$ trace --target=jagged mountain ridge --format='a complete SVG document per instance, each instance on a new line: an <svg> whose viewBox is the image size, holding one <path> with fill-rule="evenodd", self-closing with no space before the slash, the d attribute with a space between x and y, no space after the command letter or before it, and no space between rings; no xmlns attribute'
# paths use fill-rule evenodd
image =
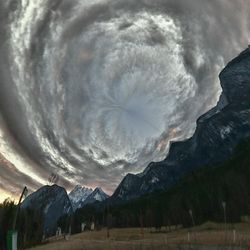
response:
<svg viewBox="0 0 250 250"><path fill-rule="evenodd" d="M43 217L44 227L43 225L45 235L54 235L57 227L57 222L60 217L64 215L73 213L73 209L70 201L66 191L64 188L56 185L51 186L44 186L39 189L35 192L31 194L25 199L21 205L21 209L25 209L27 208L34 209L37 213L41 213Z"/></svg>
<svg viewBox="0 0 250 250"><path fill-rule="evenodd" d="M57 185L50 186L46 185L31 194L23 201L21 205L21 209L25 209L29 208L34 210L43 216L43 222L44 224L43 229L46 236L54 235L56 231L57 227L57 222L60 217L67 214L67 215L72 214L75 210L84 206L88 204L94 203L98 201L100 202L106 200L109 196L98 186L94 191L90 188L83 187L78 185L71 191L69 196L64 188Z"/></svg>
<svg viewBox="0 0 250 250"><path fill-rule="evenodd" d="M95 190L77 185L69 194L69 196L72 206L74 210L81 208L86 205L89 204L93 203L98 201L101 202L109 198L109 194L108 196L100 187L95 188Z"/></svg>
<svg viewBox="0 0 250 250"><path fill-rule="evenodd" d="M81 185L77 185L68 195L71 202L72 206L75 212L75 210L82 207L84 202L93 191L93 189L85 187L79 186Z"/></svg>
<svg viewBox="0 0 250 250"><path fill-rule="evenodd" d="M108 196L100 187L97 187L86 199L82 204L82 206L93 203L97 201L101 202L109 198L109 194Z"/></svg>
<svg viewBox="0 0 250 250"><path fill-rule="evenodd" d="M128 174L122 181L109 201L129 200L144 194L152 192L159 189L165 189L172 186L185 175L200 167L213 165L224 161L229 158L237 144L243 139L250 136L250 48L248 48L235 59L230 62L220 74L220 80L223 91L217 106L202 116L197 121L197 127L195 133L190 139L180 142L175 142L171 143L169 154L166 159L161 162L152 163L141 173L136 175Z"/></svg>

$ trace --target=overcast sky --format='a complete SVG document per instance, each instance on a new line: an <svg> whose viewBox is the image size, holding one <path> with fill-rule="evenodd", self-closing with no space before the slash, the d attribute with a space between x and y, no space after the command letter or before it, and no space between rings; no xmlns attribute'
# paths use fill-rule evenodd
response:
<svg viewBox="0 0 250 250"><path fill-rule="evenodd" d="M111 194L126 174L141 172L152 161L159 161L167 156L170 140L180 140L190 137L194 131L196 119L216 104L221 92L218 75L226 63L247 47L249 43L250 19L250 2L246 0L212 0L208 1L194 0L59 0L55 1L43 0L31 1L25 0L9 1L0 4L0 95L0 201L9 196L16 197L25 184L32 191L48 183L48 177L55 173L59 178L58 184L63 186L69 191L77 184L93 187L100 186L107 192Z"/></svg>

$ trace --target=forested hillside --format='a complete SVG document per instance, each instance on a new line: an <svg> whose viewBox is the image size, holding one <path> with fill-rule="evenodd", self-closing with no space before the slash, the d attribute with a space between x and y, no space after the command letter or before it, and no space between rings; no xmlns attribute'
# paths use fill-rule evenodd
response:
<svg viewBox="0 0 250 250"><path fill-rule="evenodd" d="M100 205L88 206L76 211L74 215L71 219L74 233L79 231L81 222L90 222L94 220L97 224L104 225L108 224L114 227L130 227L143 225L158 227L170 225L177 225L181 224L186 227L191 226L193 223L200 224L208 220L212 220L220 222L224 222L224 215L223 202L226 207L225 212L227 223L240 222L241 216L250 214L250 138L241 143L237 148L231 158L224 163L220 165L212 167L205 167L192 173L191 175L187 176L175 187L163 192L157 192L147 195L135 200L118 205L114 205L106 203L100 207ZM60 225L65 227L67 224L65 218L60 220ZM190 214L191 210L193 215L193 222Z"/></svg>

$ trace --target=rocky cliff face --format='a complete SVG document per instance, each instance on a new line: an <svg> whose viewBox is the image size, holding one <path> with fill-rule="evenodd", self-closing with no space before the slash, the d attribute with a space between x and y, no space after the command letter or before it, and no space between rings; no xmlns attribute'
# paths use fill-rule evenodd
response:
<svg viewBox="0 0 250 250"><path fill-rule="evenodd" d="M84 202L93 191L91 188L81 187L83 186L77 185L69 194L69 198L71 202L72 206L75 212L76 208L77 209L82 207Z"/></svg>
<svg viewBox="0 0 250 250"><path fill-rule="evenodd" d="M189 139L185 141L172 143L167 157L164 161L152 163L141 173L137 175L130 174L125 177L112 196L110 200L126 200L134 198L146 193L159 189L165 189L173 185L183 176L200 167L213 165L222 162L228 158L236 146L241 140L250 136L250 47L229 63L219 76L223 91L217 106L199 118L197 122L197 127L193 136Z"/></svg>
<svg viewBox="0 0 250 250"><path fill-rule="evenodd" d="M82 204L82 207L88 204L95 203L97 201L101 202L107 199L108 197L109 199L109 195L108 195L99 187L97 187L86 199Z"/></svg>
<svg viewBox="0 0 250 250"><path fill-rule="evenodd" d="M69 198L65 189L56 185L51 186L45 186L41 188L27 197L24 201L21 206L22 209L29 208L33 209L39 213L43 214L44 228L44 233L47 235L54 235L57 227L57 220L63 215L72 213L73 211Z"/></svg>

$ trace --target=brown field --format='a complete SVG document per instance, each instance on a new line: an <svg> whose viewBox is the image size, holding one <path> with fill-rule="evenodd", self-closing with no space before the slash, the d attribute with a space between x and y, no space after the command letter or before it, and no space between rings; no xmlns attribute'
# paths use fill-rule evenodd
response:
<svg viewBox="0 0 250 250"><path fill-rule="evenodd" d="M138 250L154 250L177 249L211 249L215 250L220 249L227 249L219 246L232 246L234 247L229 249L241 249L240 246L242 246L246 249L250 248L250 224L244 223L231 225L227 225L227 230L225 230L225 225L209 222L201 226L190 229L180 229L169 231L163 227L161 232L155 232L154 229L144 229L143 235L140 228L116 229L110 229L110 239L107 238L107 230L105 229L93 232L86 232L79 234L70 236L68 239L60 238L51 238L46 244L30 249L31 250ZM199 246L209 246L206 248L202 248ZM235 237L234 234L234 229L235 231Z"/></svg>

